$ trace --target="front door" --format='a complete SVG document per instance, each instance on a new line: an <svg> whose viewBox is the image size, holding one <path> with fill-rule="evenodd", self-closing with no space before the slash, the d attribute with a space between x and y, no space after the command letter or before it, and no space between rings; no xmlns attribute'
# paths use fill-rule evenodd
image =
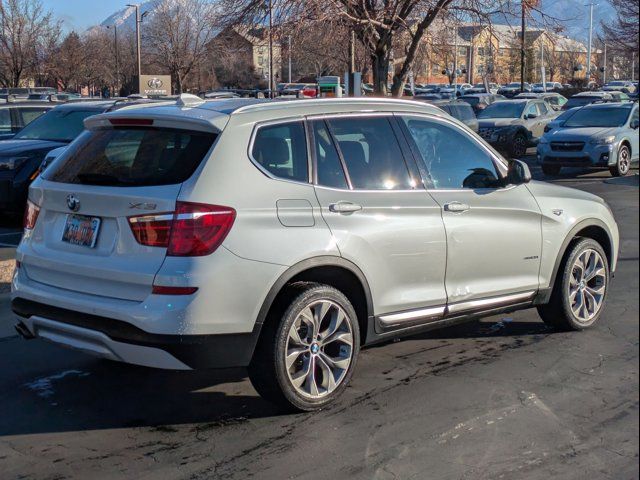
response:
<svg viewBox="0 0 640 480"><path fill-rule="evenodd" d="M402 134L394 129L394 118L389 115L360 115L338 116L323 119L310 119L309 123L314 152L316 192L324 218L332 233L340 254L360 267L368 281L373 298L375 315L382 316L384 326L397 328L441 316L446 300L444 281L446 262L446 241L440 207L434 199L427 195L416 168L405 162L403 148L409 156Z"/></svg>
<svg viewBox="0 0 640 480"><path fill-rule="evenodd" d="M413 140L416 155L427 176L429 194L441 207L447 238L447 262L445 283L450 313L455 313L457 304L471 307L484 304L476 301L493 297L518 298L518 294L531 297L539 285L539 268L542 245L541 230L541 214L534 198L525 185L502 186L506 168L504 162L494 157L486 147L458 126L444 120L410 115L401 117L409 138Z"/></svg>

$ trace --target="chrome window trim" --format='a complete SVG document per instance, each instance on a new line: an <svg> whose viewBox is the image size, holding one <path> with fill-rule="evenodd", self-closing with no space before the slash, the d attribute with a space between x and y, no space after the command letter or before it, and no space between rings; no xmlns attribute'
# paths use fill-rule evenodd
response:
<svg viewBox="0 0 640 480"><path fill-rule="evenodd" d="M292 117L282 118L275 120L268 120L255 123L252 129L250 140L248 146L247 154L250 161L257 169L267 177L274 180L301 185L313 186L312 172L307 127L304 116L296 116ZM273 174L261 165L253 156L253 149L257 134L261 128L278 125L289 124L291 123L301 123L303 127L305 138L305 144L307 160L307 182L279 177Z"/></svg>
<svg viewBox="0 0 640 480"><path fill-rule="evenodd" d="M353 187L351 181L349 174L336 138L335 138L330 125L326 120L333 118L363 116L368 118L373 117L385 117L394 118L398 112L392 111L375 111L346 112L340 112L324 114L315 114L304 116L308 122L322 120L330 135L340 161L349 188L344 189L342 188L330 187L319 184L316 178L313 182L314 188L321 188L334 191L345 192L363 192L367 193L390 192L398 193L415 192L426 192L423 180L421 189L419 185L412 189L394 189L390 190L382 189L361 189ZM410 168L406 164L408 160L404 154L400 139L396 139L402 155L402 160L405 164L409 178L413 179ZM393 124L390 125L393 131ZM394 136L397 134L394 129Z"/></svg>

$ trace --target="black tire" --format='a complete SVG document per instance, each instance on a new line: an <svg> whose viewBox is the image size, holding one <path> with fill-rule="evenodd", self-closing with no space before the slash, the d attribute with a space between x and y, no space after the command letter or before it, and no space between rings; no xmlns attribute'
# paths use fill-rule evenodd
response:
<svg viewBox="0 0 640 480"><path fill-rule="evenodd" d="M519 133L514 136L511 147L510 151L511 157L515 159L519 159L526 155L527 147L527 138L523 133Z"/></svg>
<svg viewBox="0 0 640 480"><path fill-rule="evenodd" d="M554 176L559 174L561 170L561 166L549 164L547 163L543 163L542 166L542 170L545 175L549 175Z"/></svg>
<svg viewBox="0 0 640 480"><path fill-rule="evenodd" d="M560 330L581 330L591 327L598 321L604 310L609 287L610 275L608 260L602 246L593 239L585 238L578 238L569 246L561 264L559 268L549 303L538 307L539 315L546 324ZM603 284L604 290L600 306L594 316L586 321L579 318L572 309L570 294L571 279L574 272L574 266L576 261L581 255L589 250L597 252L602 260L605 273Z"/></svg>
<svg viewBox="0 0 640 480"><path fill-rule="evenodd" d="M251 382L258 393L267 400L286 410L311 411L321 409L336 400L348 385L356 365L360 342L360 334L357 316L353 306L344 294L331 286L314 283L299 283L289 287L285 302L279 307L274 308L264 327L253 357L248 369ZM286 365L286 355L292 327L305 307L322 301L329 302L338 306L345 314L353 339L349 354L350 360L348 367L344 369L339 382L334 390L317 397L306 396L295 388ZM308 353L301 354L302 362L311 357L311 345ZM320 366L313 371L322 378L324 371Z"/></svg>
<svg viewBox="0 0 640 480"><path fill-rule="evenodd" d="M627 145L623 145L618 149L617 161L615 165L609 167L609 170L612 176L617 177L625 176L629 173L631 164L631 151Z"/></svg>

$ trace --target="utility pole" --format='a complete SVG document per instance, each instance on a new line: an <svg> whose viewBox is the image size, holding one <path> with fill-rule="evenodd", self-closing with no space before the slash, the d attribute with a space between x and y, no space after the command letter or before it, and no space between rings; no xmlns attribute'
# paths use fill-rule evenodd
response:
<svg viewBox="0 0 640 480"><path fill-rule="evenodd" d="M140 24L142 20L140 16L139 5L135 4L127 4L126 6L135 8L136 20L136 44L137 64L138 86L138 93L141 93L140 88L141 66L141 47Z"/></svg>
<svg viewBox="0 0 640 480"><path fill-rule="evenodd" d="M593 18L593 8L595 4L592 2L587 5L590 7L590 19L588 39L587 63L586 80L586 86L588 87L591 77L591 67L592 45Z"/></svg>
<svg viewBox="0 0 640 480"><path fill-rule="evenodd" d="M268 84L269 94L269 98L274 98L273 93L273 39L272 4L272 0L268 0L269 18L269 27L268 38L269 46L268 44L269 54L269 67L268 71L269 77Z"/></svg>
<svg viewBox="0 0 640 480"><path fill-rule="evenodd" d="M520 69L521 82L520 91L524 93L525 71L525 34L526 26L525 22L526 6L526 0L521 0L521 53L520 57L521 62Z"/></svg>
<svg viewBox="0 0 640 480"><path fill-rule="evenodd" d="M543 42L541 42L540 46L540 50L541 72L541 80L543 87L543 92L547 93L546 92L546 71L544 61L544 46Z"/></svg>

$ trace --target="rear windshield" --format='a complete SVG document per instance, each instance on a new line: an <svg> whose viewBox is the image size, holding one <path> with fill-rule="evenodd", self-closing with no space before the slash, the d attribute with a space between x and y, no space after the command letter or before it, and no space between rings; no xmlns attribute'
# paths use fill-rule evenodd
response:
<svg viewBox="0 0 640 480"><path fill-rule="evenodd" d="M592 97L588 96L583 96L579 97L571 97L564 106L566 109L581 106L587 105L599 100L603 100L603 97L596 96Z"/></svg>
<svg viewBox="0 0 640 480"><path fill-rule="evenodd" d="M54 109L36 119L18 133L14 138L19 139L45 140L61 142L70 142L82 132L84 128L83 119L102 112L94 109L88 110Z"/></svg>
<svg viewBox="0 0 640 480"><path fill-rule="evenodd" d="M73 143L68 151L43 175L46 180L64 183L109 186L152 186L182 183L191 176L207 154L216 138L215 134L174 129L128 127L87 131Z"/></svg>

